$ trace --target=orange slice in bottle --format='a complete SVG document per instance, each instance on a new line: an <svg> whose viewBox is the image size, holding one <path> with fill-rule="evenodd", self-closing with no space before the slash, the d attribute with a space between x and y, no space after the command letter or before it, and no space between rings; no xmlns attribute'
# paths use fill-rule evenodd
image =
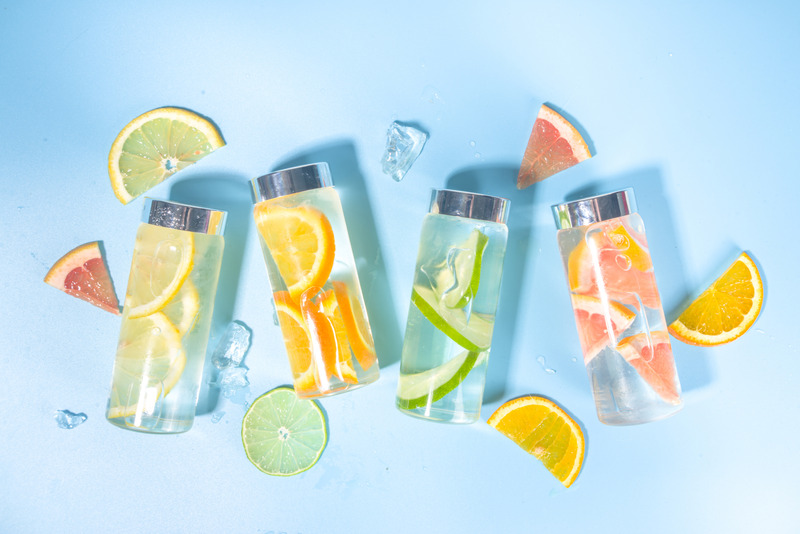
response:
<svg viewBox="0 0 800 534"><path fill-rule="evenodd" d="M619 335L629 327L635 319L636 315L626 307L613 301L609 301L607 308L599 298L589 296L572 294L572 300L579 336L584 355L586 365L607 346L614 346Z"/></svg>
<svg viewBox="0 0 800 534"><path fill-rule="evenodd" d="M292 298L299 302L300 294L312 287L322 287L330 276L335 256L335 240L331 225L325 214L314 208L307 206L287 208L265 201L255 205L254 214L256 225L281 275Z"/></svg>
<svg viewBox="0 0 800 534"><path fill-rule="evenodd" d="M71 295L81 299L109 312L120 315L118 300L98 242L94 241L77 247L66 254L55 263L44 278L46 283Z"/></svg>
<svg viewBox="0 0 800 534"><path fill-rule="evenodd" d="M352 350L360 366L365 370L369 369L377 360L372 334L364 311L359 300L349 291L346 283L339 281L333 281L332 284L341 313L349 342Z"/></svg>
<svg viewBox="0 0 800 534"><path fill-rule="evenodd" d="M518 189L523 189L533 184L543 180L584 160L592 157L587 145L580 133L566 119L546 105L542 105L540 109L525 151L517 182Z"/></svg>
<svg viewBox="0 0 800 534"><path fill-rule="evenodd" d="M628 337L620 341L616 348L625 359L664 401L674 405L681 404L680 389L677 379L677 373L672 354L669 337L666 331L652 331L649 337L646 333L642 333Z"/></svg>
<svg viewBox="0 0 800 534"><path fill-rule="evenodd" d="M352 364L352 359L351 346L344 319L339 305L337 301L337 297L333 290L330 290L325 292L321 303L324 315L330 323L335 335L336 341L336 349L335 359L327 366L329 377L336 377L345 382L351 384L358 384L358 378Z"/></svg>
<svg viewBox="0 0 800 534"><path fill-rule="evenodd" d="M725 272L706 289L669 327L669 332L679 340L693 345L712 346L730 342L744 334L755 322L760 312L763 301L763 284L757 267L748 254L742 253Z"/></svg>
<svg viewBox="0 0 800 534"><path fill-rule="evenodd" d="M285 346L294 378L294 386L297 394L305 394L313 392L316 388L312 355L312 343L311 336L299 308L286 291L279 291L274 293L273 297Z"/></svg>

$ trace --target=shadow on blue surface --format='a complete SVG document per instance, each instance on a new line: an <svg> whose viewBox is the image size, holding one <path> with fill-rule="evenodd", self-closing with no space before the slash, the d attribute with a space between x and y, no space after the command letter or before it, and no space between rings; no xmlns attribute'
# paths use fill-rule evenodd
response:
<svg viewBox="0 0 800 534"><path fill-rule="evenodd" d="M389 283L386 274L381 246L378 237L365 179L360 170L355 145L351 140L340 140L301 150L298 154L282 160L272 167L274 171L312 163L327 162L330 168L334 185L340 196L356 265L374 339L380 367L384 368L399 361L402 342Z"/></svg>
<svg viewBox="0 0 800 534"><path fill-rule="evenodd" d="M565 200L570 201L620 190L629 187L634 189L638 211L644 221L646 229L650 226L654 230L647 230L647 239L665 314L668 324L683 310L682 306L693 298L693 292L687 287L684 265L681 255L680 241L676 233L671 209L664 190L661 172L658 168L648 167L615 177L595 180L567 194ZM674 353L683 392L705 387L712 383L714 378L709 358L699 357L695 354L684 358L680 349ZM672 339L673 348L681 342Z"/></svg>
<svg viewBox="0 0 800 534"><path fill-rule="evenodd" d="M504 264L500 298L493 334L490 363L488 367L484 395L484 402L494 402L504 397L510 369L511 351L513 346L520 301L520 281L525 277L531 277L533 273L525 271L526 260L532 223L531 209L534 202L534 195L531 190L526 190L524 194L520 194L515 185L519 166L507 164L489 164L465 168L457 171L447 178L446 188L468 191L503 197L511 200L508 221L508 243Z"/></svg>
<svg viewBox="0 0 800 534"><path fill-rule="evenodd" d="M216 406L219 395L219 389L209 387L209 383L215 381L217 372L210 360L218 338L223 332L232 319L240 277L243 257L248 234L252 221L252 204L249 189L248 179L244 175L223 173L196 174L172 183L169 197L171 201L227 211L227 221L225 233L225 246L216 296L210 336L206 356L206 361L196 414L200 415L212 412ZM264 313L269 313L270 307L265 302Z"/></svg>

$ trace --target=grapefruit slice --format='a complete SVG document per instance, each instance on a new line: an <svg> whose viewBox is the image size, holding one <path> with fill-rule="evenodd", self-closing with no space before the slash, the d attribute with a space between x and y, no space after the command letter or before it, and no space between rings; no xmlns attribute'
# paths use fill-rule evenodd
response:
<svg viewBox="0 0 800 534"><path fill-rule="evenodd" d="M109 273L100 249L99 242L95 241L77 247L66 254L54 264L45 277L43 281L54 287L112 313L120 315L119 305Z"/></svg>
<svg viewBox="0 0 800 534"><path fill-rule="evenodd" d="M592 157L587 145L580 133L566 119L546 105L542 105L540 109L525 151L518 176L517 185L518 189L523 189L533 184L541 181L584 160Z"/></svg>
<svg viewBox="0 0 800 534"><path fill-rule="evenodd" d="M639 374L664 401L673 405L681 404L679 383L670 344L669 337L666 331L652 331L649 336L645 333L634 335L621 340L616 349L636 370Z"/></svg>
<svg viewBox="0 0 800 534"><path fill-rule="evenodd" d="M606 347L616 344L617 337L632 324L636 315L626 307L610 300L607 306L598 298L590 296L573 294L572 299L574 312L580 340L586 365Z"/></svg>

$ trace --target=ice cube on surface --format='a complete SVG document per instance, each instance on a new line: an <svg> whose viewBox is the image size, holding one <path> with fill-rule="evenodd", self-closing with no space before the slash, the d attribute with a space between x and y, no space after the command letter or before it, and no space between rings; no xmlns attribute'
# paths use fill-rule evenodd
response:
<svg viewBox="0 0 800 534"><path fill-rule="evenodd" d="M212 363L218 369L223 370L232 367L238 367L243 360L250 346L250 331L248 327L239 321L233 321L228 326L219 341L212 356Z"/></svg>
<svg viewBox="0 0 800 534"><path fill-rule="evenodd" d="M250 385L247 376L248 369L245 367L228 367L220 372L215 385L220 389L225 398L230 398L236 395L237 391Z"/></svg>
<svg viewBox="0 0 800 534"><path fill-rule="evenodd" d="M63 429L72 429L86 421L87 417L86 413L74 413L68 410L59 410L55 412L54 417L59 427Z"/></svg>
<svg viewBox="0 0 800 534"><path fill-rule="evenodd" d="M224 416L226 412L222 411L224 412L218 412L214 413L211 417L211 422L215 424L219 422Z"/></svg>
<svg viewBox="0 0 800 534"><path fill-rule="evenodd" d="M410 126L394 121L388 129L386 147L382 160L382 169L384 173L389 175L396 181L400 182L419 156L428 137L427 133Z"/></svg>

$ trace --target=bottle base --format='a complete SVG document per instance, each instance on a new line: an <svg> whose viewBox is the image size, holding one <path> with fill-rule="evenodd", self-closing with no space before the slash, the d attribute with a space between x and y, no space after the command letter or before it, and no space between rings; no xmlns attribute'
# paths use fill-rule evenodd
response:
<svg viewBox="0 0 800 534"><path fill-rule="evenodd" d="M658 421L672 416L679 412L683 407L683 403L675 405L664 405L652 406L646 409L632 410L626 410L602 413L598 411L598 418L602 423L612 426L626 426L642 424Z"/></svg>
<svg viewBox="0 0 800 534"><path fill-rule="evenodd" d="M342 383L342 385L335 386L329 389L306 392L299 392L295 390L297 397L301 399L309 399L334 396L360 388L375 382L379 376L376 372L374 375L355 384Z"/></svg>
<svg viewBox="0 0 800 534"><path fill-rule="evenodd" d="M460 424L470 424L475 422L479 419L480 413L468 413L461 411L455 411L439 409L428 407L422 407L415 409L410 409L402 408L396 405L396 407L401 413L416 418L439 423Z"/></svg>
<svg viewBox="0 0 800 534"><path fill-rule="evenodd" d="M174 434L183 433L191 429L193 425L193 420L187 421L171 420L143 421L135 422L132 417L120 417L116 418L107 418L108 422L120 428L131 431L152 434Z"/></svg>

